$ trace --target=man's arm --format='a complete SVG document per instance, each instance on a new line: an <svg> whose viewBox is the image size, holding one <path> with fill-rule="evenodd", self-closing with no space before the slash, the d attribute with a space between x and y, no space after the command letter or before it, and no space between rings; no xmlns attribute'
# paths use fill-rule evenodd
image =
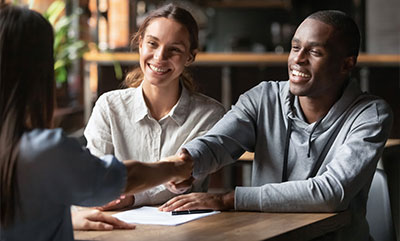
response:
<svg viewBox="0 0 400 241"><path fill-rule="evenodd" d="M345 210L356 195L360 195L360 191L364 189L364 195L367 195L369 186L375 171L376 165L382 153L386 141L389 135L392 122L392 115L389 107L381 102L370 105L369 111L360 113L352 123L351 127L348 131L347 136L343 143L335 150L333 150L333 156L322 170L317 176L303 180L290 181L282 183L272 183L257 187L237 187L235 193L235 209L244 210L252 210L278 212L329 212Z"/></svg>
<svg viewBox="0 0 400 241"><path fill-rule="evenodd" d="M258 112L258 97L262 91L260 87L256 87L242 95L237 102L227 114L219 121L215 125L206 135L197 138L183 146L190 154L194 161L194 166L193 175L195 179L200 178L212 173L225 166L234 162L246 151L254 152L257 134L256 133L257 128L256 123Z"/></svg>

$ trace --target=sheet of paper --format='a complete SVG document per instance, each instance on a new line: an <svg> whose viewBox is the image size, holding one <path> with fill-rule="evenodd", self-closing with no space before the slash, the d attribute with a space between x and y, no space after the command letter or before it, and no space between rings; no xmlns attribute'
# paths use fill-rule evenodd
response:
<svg viewBox="0 0 400 241"><path fill-rule="evenodd" d="M144 207L118 213L113 215L115 217L125 222L130 223L142 224L165 225L177 225L185 223L193 220L212 215L219 213L219 211L215 211L207 213L194 214L178 215L172 215L171 212L164 212L160 211L155 207L148 207L144 206Z"/></svg>

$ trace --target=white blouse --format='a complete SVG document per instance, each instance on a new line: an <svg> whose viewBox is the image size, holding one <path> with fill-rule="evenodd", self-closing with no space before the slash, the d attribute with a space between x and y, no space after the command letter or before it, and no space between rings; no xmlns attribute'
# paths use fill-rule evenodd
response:
<svg viewBox="0 0 400 241"><path fill-rule="evenodd" d="M183 87L180 98L168 114L158 121L152 117L143 97L142 84L137 88L130 88L111 91L104 94L98 99L92 113L84 133L87 140L87 146L93 155L100 156L107 154L114 154L118 160L138 160L144 162L154 162L166 157L178 153L182 145L197 137L205 134L225 113L223 106L216 100L198 93L193 94ZM156 187L135 195L135 206L160 204L175 196L162 185ZM208 180L195 180L192 191L207 191Z"/></svg>

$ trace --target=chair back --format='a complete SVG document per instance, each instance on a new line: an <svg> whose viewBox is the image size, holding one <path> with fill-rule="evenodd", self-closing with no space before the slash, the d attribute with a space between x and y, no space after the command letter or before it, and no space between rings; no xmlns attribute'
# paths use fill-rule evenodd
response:
<svg viewBox="0 0 400 241"><path fill-rule="evenodd" d="M386 175L384 171L380 169L376 169L372 182L367 203L367 212L366 217L369 224L370 234L375 241L394 241L394 230L390 203L389 194Z"/></svg>

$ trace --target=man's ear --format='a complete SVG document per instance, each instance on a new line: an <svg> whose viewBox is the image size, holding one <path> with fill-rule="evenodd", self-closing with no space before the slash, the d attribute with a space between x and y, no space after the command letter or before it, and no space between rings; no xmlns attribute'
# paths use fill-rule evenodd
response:
<svg viewBox="0 0 400 241"><path fill-rule="evenodd" d="M351 72L354 68L356 64L357 60L357 57L355 56L350 56L346 57L342 66L342 68L341 72L345 74Z"/></svg>
<svg viewBox="0 0 400 241"><path fill-rule="evenodd" d="M185 64L185 67L187 67L194 62L196 56L198 52L199 51L196 50L192 51L187 60Z"/></svg>

